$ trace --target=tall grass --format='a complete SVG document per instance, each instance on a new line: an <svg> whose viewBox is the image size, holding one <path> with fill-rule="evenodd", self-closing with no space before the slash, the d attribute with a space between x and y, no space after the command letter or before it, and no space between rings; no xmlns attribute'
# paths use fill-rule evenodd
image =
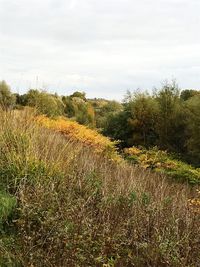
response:
<svg viewBox="0 0 200 267"><path fill-rule="evenodd" d="M27 266L35 267L56 266L84 266L117 266L121 267L136 266L140 267L147 266L198 266L200 259L199 251L200 237L200 214L192 209L188 200L193 197L194 189L182 184L175 184L162 177L141 168L132 166L123 160L119 163L110 160L102 153L96 153L94 149L84 145L79 141L65 136L53 130L42 127L34 122L33 115L26 111L22 112L0 113L0 184L7 197L13 198L12 208L7 210L8 214L4 218L2 222L2 240L0 246L0 258L2 262L1 266Z"/></svg>

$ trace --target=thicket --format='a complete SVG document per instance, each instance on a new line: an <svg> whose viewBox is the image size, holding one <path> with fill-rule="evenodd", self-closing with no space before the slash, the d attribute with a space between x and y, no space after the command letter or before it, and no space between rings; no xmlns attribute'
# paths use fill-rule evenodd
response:
<svg viewBox="0 0 200 267"><path fill-rule="evenodd" d="M198 266L200 259L199 251L200 235L200 216L199 195L194 188L186 185L174 183L164 177L139 167L130 165L125 161L114 161L108 154L97 152L91 147L82 142L50 127L46 124L41 125L27 109L23 111L0 112L0 208L0 233L1 237L0 248L0 266L30 266L35 267L92 266L134 266L138 267L155 266L189 267Z"/></svg>
<svg viewBox="0 0 200 267"><path fill-rule="evenodd" d="M172 153L176 153L178 157L196 166L200 166L200 144L199 140L200 136L200 91L186 90L181 92L175 82L171 83L165 83L161 89L156 91L151 95L146 92L136 91L134 94L128 93L123 105L124 109L117 113L111 115L108 119L107 123L104 128L103 133L111 138L121 141L121 147L142 146L146 148L151 148L156 146L162 150L166 150Z"/></svg>
<svg viewBox="0 0 200 267"><path fill-rule="evenodd" d="M168 153L165 151L160 150L156 147L149 149L140 148L134 147L124 149L125 158L133 163L143 167L157 173L163 174L170 178L173 178L175 182L186 182L191 185L200 184L200 168L196 168L182 161L177 159L177 156L174 157L173 155Z"/></svg>

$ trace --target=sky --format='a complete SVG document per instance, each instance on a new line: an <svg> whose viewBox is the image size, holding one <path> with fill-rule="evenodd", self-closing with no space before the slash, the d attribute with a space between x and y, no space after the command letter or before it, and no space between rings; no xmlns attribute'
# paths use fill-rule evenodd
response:
<svg viewBox="0 0 200 267"><path fill-rule="evenodd" d="M14 92L23 93L32 88L38 88L64 95L68 95L76 90L85 91L88 97L100 97L119 100L123 98L127 90L134 90L138 88L151 91L155 87L160 87L164 80L176 79L181 88L200 89L200 0L194 0L55 0L0 0L0 80L6 80Z"/></svg>

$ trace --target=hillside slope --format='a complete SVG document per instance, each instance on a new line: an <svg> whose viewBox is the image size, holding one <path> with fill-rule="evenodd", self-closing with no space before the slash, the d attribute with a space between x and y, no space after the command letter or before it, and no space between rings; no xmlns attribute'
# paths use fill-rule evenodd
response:
<svg viewBox="0 0 200 267"><path fill-rule="evenodd" d="M123 160L119 162L111 159L102 151L95 152L94 147L85 144L79 140L62 134L51 128L47 128L36 123L32 115L26 111L19 113L0 113L0 228L1 232L0 255L0 266L29 266L33 267L58 266L105 266L139 266L197 266L200 260L199 250L200 238L200 213L195 201L195 208L189 199L194 197L194 190L186 185L174 184L166 179L141 168L132 166Z"/></svg>

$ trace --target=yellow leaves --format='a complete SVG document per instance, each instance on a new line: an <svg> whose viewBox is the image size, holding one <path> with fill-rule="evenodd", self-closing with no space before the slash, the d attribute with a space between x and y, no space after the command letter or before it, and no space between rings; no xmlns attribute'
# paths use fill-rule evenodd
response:
<svg viewBox="0 0 200 267"><path fill-rule="evenodd" d="M167 169L173 169L177 168L178 164L174 161L170 160L166 160L166 162L162 163L161 166Z"/></svg>
<svg viewBox="0 0 200 267"><path fill-rule="evenodd" d="M124 149L124 151L125 157L132 161L135 164L137 164L145 169L150 169L155 172L163 174L167 176L175 179L182 182L186 181L186 182L194 185L195 184L200 184L200 169L194 167L184 162L179 159L176 159L174 155L170 154L165 151L160 150L159 151L157 147L155 147L151 149L145 149L133 147L132 148L128 148Z"/></svg>
<svg viewBox="0 0 200 267"><path fill-rule="evenodd" d="M72 140L75 141L81 142L83 145L91 147L95 150L95 152L101 153L104 152L108 154L109 152L109 156L113 159L119 157L119 156L116 151L115 144L114 142L113 142L108 138L100 134L96 131L88 128L75 122L62 117L57 118L56 120L48 118L44 115L36 117L36 122L45 127L56 131L61 133Z"/></svg>
<svg viewBox="0 0 200 267"><path fill-rule="evenodd" d="M196 191L198 195L196 198L190 199L188 200L190 208L193 212L200 213L200 190L196 190Z"/></svg>
<svg viewBox="0 0 200 267"><path fill-rule="evenodd" d="M125 148L124 151L126 154L131 155L139 155L142 151L139 149L135 147L130 147L132 148Z"/></svg>

